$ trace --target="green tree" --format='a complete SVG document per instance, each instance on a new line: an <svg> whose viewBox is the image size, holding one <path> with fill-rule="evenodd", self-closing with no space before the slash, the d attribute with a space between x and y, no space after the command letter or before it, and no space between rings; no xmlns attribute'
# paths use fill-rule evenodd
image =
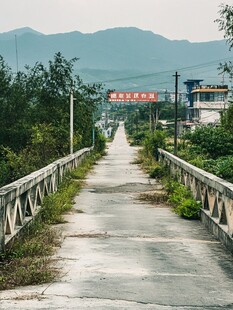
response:
<svg viewBox="0 0 233 310"><path fill-rule="evenodd" d="M230 50L232 49L233 45L233 5L223 4L221 4L219 13L220 17L215 21L218 23L220 31L224 31L224 38L226 38ZM220 65L218 69L223 73L224 73L228 74L230 79L232 80L233 78L233 62L229 60L229 62L220 63Z"/></svg>
<svg viewBox="0 0 233 310"><path fill-rule="evenodd" d="M216 21L219 25L219 30L225 32L224 35L230 47L230 50L233 46L233 5L223 4L220 5L220 10L219 12L220 16Z"/></svg>
<svg viewBox="0 0 233 310"><path fill-rule="evenodd" d="M233 135L233 105L230 105L227 110L222 113L221 118L221 124L223 128L228 132L225 133L229 132L229 134Z"/></svg>
<svg viewBox="0 0 233 310"><path fill-rule="evenodd" d="M157 160L158 152L158 148L165 148L166 144L166 133L163 131L157 130L153 132L148 134L144 141L144 148L146 155L148 155L156 158Z"/></svg>
<svg viewBox="0 0 233 310"><path fill-rule="evenodd" d="M229 155L233 154L233 148L232 150L233 140L233 135L226 131L224 127L215 127L217 128L210 126L201 126L203 127L196 128L196 129L193 133L189 133L187 137L193 145L195 145L199 148L202 153L206 154L210 157L215 159L221 156Z"/></svg>
<svg viewBox="0 0 233 310"><path fill-rule="evenodd" d="M57 53L49 63L47 67L40 63L36 63L34 67L25 66L25 72L18 72L15 76L0 55L0 85L1 89L0 98L0 145L1 149L0 158L0 165L2 173L0 180L0 186L12 181L42 167L54 160L69 154L70 115L70 92L71 86L74 82L76 100L74 106L74 151L92 145L93 116L98 110L100 104L106 98L106 94L101 84L87 85L83 83L79 76L74 76L73 68L77 58L66 60L61 53ZM102 136L96 133L96 147L101 150L104 146L104 141Z"/></svg>

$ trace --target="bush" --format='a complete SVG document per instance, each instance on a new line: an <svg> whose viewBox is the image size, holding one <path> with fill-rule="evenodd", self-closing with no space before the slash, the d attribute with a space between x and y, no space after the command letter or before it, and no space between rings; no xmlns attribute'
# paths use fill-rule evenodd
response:
<svg viewBox="0 0 233 310"><path fill-rule="evenodd" d="M165 143L166 135L164 131L157 130L154 132L149 134L144 141L144 149L146 154L154 157L157 158L158 154L158 148L165 148L166 142Z"/></svg>
<svg viewBox="0 0 233 310"><path fill-rule="evenodd" d="M10 171L9 167L5 161L4 160L0 160L0 172L1 170L0 177L0 187L1 187L8 183L10 179Z"/></svg>
<svg viewBox="0 0 233 310"><path fill-rule="evenodd" d="M199 213L201 206L200 202L195 201L193 198L187 198L189 199L185 199L179 203L177 205L174 209L175 213L185 218L192 219L198 219L199 217Z"/></svg>
<svg viewBox="0 0 233 310"><path fill-rule="evenodd" d="M233 145L233 136L230 132L226 132L226 130L222 127L217 127L217 128L209 126L198 127L193 133L190 133L188 138L190 139L191 143L201 148L202 152L206 153L212 158L217 158L221 156L229 155L233 154L232 143Z"/></svg>
<svg viewBox="0 0 233 310"><path fill-rule="evenodd" d="M137 133L132 136L133 142L132 140L131 145L141 145L143 141L145 138L145 133L146 132L142 131L138 133Z"/></svg>
<svg viewBox="0 0 233 310"><path fill-rule="evenodd" d="M152 178L162 178L167 175L167 168L164 166L157 165L154 167L152 167L149 173L149 176Z"/></svg>
<svg viewBox="0 0 233 310"><path fill-rule="evenodd" d="M233 182L233 156L228 156L226 157L222 157L216 160L214 166L213 166L215 169L215 174L220 177L230 182Z"/></svg>
<svg viewBox="0 0 233 310"><path fill-rule="evenodd" d="M200 202L198 202L194 199L191 191L185 186L173 180L170 180L168 185L167 186L169 193L169 197L168 201L172 204L173 208L173 211L177 214L185 218L191 219L195 219L199 218L199 213L201 206Z"/></svg>
<svg viewBox="0 0 233 310"><path fill-rule="evenodd" d="M106 146L106 139L103 134L100 133L99 130L96 130L95 133L95 151L98 153L103 154L105 150Z"/></svg>

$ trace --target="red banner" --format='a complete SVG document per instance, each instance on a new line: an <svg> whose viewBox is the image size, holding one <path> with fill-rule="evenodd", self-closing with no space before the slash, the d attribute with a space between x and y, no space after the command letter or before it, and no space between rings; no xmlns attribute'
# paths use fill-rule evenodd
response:
<svg viewBox="0 0 233 310"><path fill-rule="evenodd" d="M156 92L112 92L110 93L109 94L109 102L157 102L158 100L158 93Z"/></svg>

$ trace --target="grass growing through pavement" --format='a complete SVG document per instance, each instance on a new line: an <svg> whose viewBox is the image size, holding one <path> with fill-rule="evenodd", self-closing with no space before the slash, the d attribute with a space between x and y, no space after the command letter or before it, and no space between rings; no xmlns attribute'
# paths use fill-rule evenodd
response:
<svg viewBox="0 0 233 310"><path fill-rule="evenodd" d="M0 254L0 290L9 289L18 286L40 284L53 281L58 274L59 271L53 267L53 259L50 257L61 244L61 238L59 230L50 224L64 223L63 214L72 209L73 204L73 200L81 188L85 177L94 164L101 156L98 154L93 154L83 160L80 166L65 177L57 192L45 197L41 208L37 216L24 230L23 234L14 241L8 248L4 254Z"/></svg>

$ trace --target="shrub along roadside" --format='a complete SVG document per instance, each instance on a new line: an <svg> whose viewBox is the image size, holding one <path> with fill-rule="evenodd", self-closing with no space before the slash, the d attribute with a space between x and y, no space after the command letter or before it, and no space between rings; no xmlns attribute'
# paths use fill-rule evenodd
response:
<svg viewBox="0 0 233 310"><path fill-rule="evenodd" d="M201 206L201 203L196 201L193 197L192 192L188 188L181 184L173 178L169 173L168 167L162 165L157 161L150 154L146 154L143 150L139 150L138 159L135 163L141 164L144 171L149 174L149 177L159 179L163 183L168 196L168 201L172 206L173 211L184 218L189 219L198 219Z"/></svg>
<svg viewBox="0 0 233 310"><path fill-rule="evenodd" d="M43 204L36 218L24 230L23 234L10 245L4 254L0 254L0 290L9 289L13 288L17 286L39 284L50 282L57 276L58 272L52 265L53 261L51 256L61 243L60 233L58 229L50 224L58 224L64 222L62 214L72 209L73 201L75 196L81 188L83 180L88 172L96 161L101 155L94 153L82 161L79 167L67 175L56 193L50 195L44 198Z"/></svg>
<svg viewBox="0 0 233 310"><path fill-rule="evenodd" d="M201 206L201 202L196 201L193 197L191 190L170 177L166 178L164 183L166 189L168 193L168 201L173 207L173 211L177 214L187 219L198 219Z"/></svg>

